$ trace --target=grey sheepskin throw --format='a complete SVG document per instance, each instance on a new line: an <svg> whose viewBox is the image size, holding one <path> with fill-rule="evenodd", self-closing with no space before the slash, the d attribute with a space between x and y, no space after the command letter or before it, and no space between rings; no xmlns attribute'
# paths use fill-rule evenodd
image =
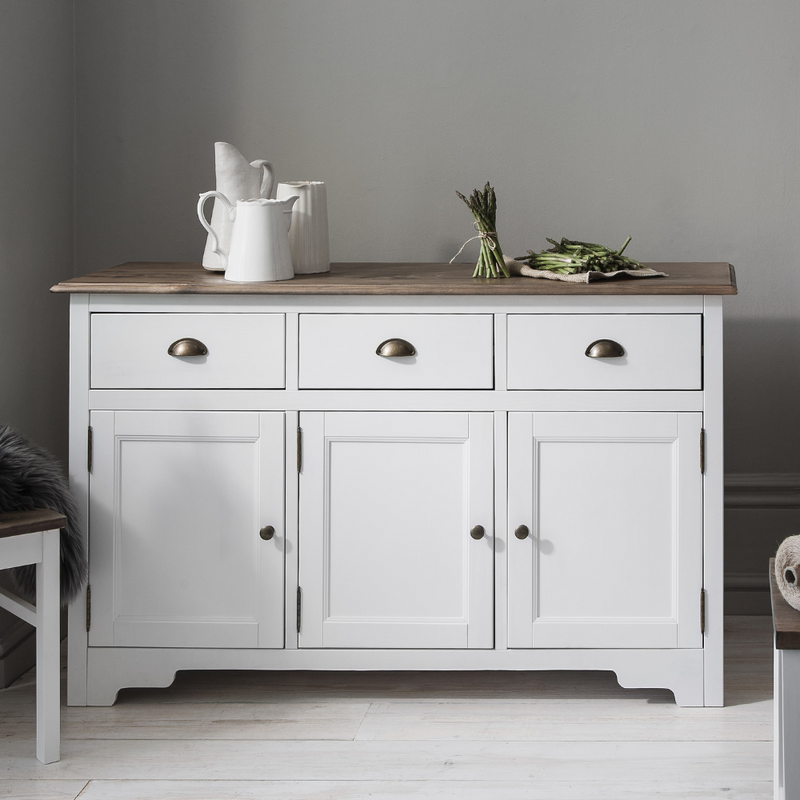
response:
<svg viewBox="0 0 800 800"><path fill-rule="evenodd" d="M64 606L76 597L87 577L88 567L83 539L77 525L77 508L69 490L67 481L57 461L46 451L30 442L7 426L0 426L0 513L46 508L63 514L67 521L60 537L61 551L61 601ZM25 565L11 570L11 577L20 597L35 604L35 565Z"/></svg>

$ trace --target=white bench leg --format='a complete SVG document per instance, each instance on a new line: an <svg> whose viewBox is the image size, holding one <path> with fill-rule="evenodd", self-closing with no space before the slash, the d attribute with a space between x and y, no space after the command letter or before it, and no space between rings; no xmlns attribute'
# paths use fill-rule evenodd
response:
<svg viewBox="0 0 800 800"><path fill-rule="evenodd" d="M774 690L774 800L800 800L800 650L783 649L775 651Z"/></svg>
<svg viewBox="0 0 800 800"><path fill-rule="evenodd" d="M55 530L44 532L42 539L43 556L42 562L36 564L36 609L37 625L36 629L37 695L37 759L46 764L60 760L60 532Z"/></svg>

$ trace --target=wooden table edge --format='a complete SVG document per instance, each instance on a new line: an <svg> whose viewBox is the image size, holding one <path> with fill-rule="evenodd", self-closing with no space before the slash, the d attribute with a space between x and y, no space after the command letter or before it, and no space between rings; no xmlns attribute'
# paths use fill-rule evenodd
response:
<svg viewBox="0 0 800 800"><path fill-rule="evenodd" d="M48 509L30 509L32 510L13 511L0 514L0 538L6 538L12 536L49 530L60 529L66 526L66 517L61 513Z"/></svg>

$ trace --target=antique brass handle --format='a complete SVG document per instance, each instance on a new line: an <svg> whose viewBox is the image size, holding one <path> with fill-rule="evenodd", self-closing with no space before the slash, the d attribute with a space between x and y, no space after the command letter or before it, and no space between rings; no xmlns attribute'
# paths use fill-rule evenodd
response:
<svg viewBox="0 0 800 800"><path fill-rule="evenodd" d="M208 350L204 343L194 338L182 338L172 343L169 347L167 352L170 356L179 357L194 357L203 356L208 354Z"/></svg>
<svg viewBox="0 0 800 800"><path fill-rule="evenodd" d="M625 350L620 344L612 340L606 339L600 339L590 344L585 351L586 356L592 358L618 358L625 355Z"/></svg>
<svg viewBox="0 0 800 800"><path fill-rule="evenodd" d="M388 358L398 358L416 356L416 351L413 345L404 339L398 338L392 338L381 343L376 350L377 355Z"/></svg>
<svg viewBox="0 0 800 800"><path fill-rule="evenodd" d="M485 529L480 525L475 525L470 531L470 535L473 539L478 540L482 539L485 534Z"/></svg>
<svg viewBox="0 0 800 800"><path fill-rule="evenodd" d="M274 526L268 525L261 528L259 534L261 539L266 540L270 540L274 537L275 531Z"/></svg>
<svg viewBox="0 0 800 800"><path fill-rule="evenodd" d="M521 540L526 539L529 535L529 528L525 525L520 525L515 529L514 533L515 537Z"/></svg>

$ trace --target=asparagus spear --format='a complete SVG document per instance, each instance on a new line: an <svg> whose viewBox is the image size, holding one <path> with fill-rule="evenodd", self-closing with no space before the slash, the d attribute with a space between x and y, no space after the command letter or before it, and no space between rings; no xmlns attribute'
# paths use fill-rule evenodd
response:
<svg viewBox="0 0 800 800"><path fill-rule="evenodd" d="M537 254L529 250L528 255L517 259L535 269L549 270L565 274L590 271L609 272L627 269L631 270L647 268L643 264L622 254L632 239L629 235L621 248L615 251L598 244L562 238L560 243L550 238L546 239L554 246Z"/></svg>

